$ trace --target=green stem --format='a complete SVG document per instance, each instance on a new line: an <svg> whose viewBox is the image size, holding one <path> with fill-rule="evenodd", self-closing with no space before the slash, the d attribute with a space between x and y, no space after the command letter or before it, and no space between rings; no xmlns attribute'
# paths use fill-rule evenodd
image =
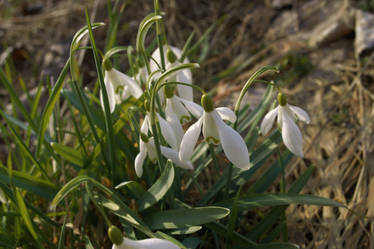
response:
<svg viewBox="0 0 374 249"><path fill-rule="evenodd" d="M208 143L209 147L209 149L213 162L213 164L215 168L217 175L219 174L219 166L216 155L214 150L214 146L210 143Z"/></svg>
<svg viewBox="0 0 374 249"><path fill-rule="evenodd" d="M281 173L280 188L280 192L282 193L286 193L285 180L285 173L284 166L279 147L278 146L277 153L278 151L279 162ZM283 210L281 217L281 223L282 229L281 227L282 239L285 243L286 242L288 241L288 233L287 224L286 213L286 209Z"/></svg>

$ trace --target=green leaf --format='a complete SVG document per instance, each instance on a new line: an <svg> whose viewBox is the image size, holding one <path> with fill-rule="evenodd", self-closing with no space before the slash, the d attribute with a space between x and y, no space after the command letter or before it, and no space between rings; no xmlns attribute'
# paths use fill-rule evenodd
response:
<svg viewBox="0 0 374 249"><path fill-rule="evenodd" d="M51 143L52 148L60 155L65 159L70 162L82 167L84 166L84 159L83 155L79 151L75 149L61 144L55 143Z"/></svg>
<svg viewBox="0 0 374 249"><path fill-rule="evenodd" d="M7 184L11 183L18 187L34 193L46 199L51 200L57 191L57 187L53 184L47 181L43 180L38 177L34 177L22 172L18 171L12 170L11 176L9 177L8 168L0 164L0 182Z"/></svg>
<svg viewBox="0 0 374 249"><path fill-rule="evenodd" d="M103 58L103 61L107 59L109 59L113 56L118 53L125 52L126 52L127 48L128 47L122 46L117 46L112 48L106 52Z"/></svg>
<svg viewBox="0 0 374 249"><path fill-rule="evenodd" d="M77 50L79 46L82 39L88 32L88 26L86 25L78 30L75 34L72 41L71 46L71 51ZM102 23L92 23L92 29L95 29L106 24Z"/></svg>
<svg viewBox="0 0 374 249"><path fill-rule="evenodd" d="M167 192L171 186L173 182L174 178L174 169L171 160L168 160L164 169L160 177L140 199L139 203L138 204L139 210L142 211L150 207L159 201Z"/></svg>
<svg viewBox="0 0 374 249"><path fill-rule="evenodd" d="M200 207L184 209L179 209L169 210L157 212L152 213L145 217L145 222L149 225L151 229L177 229L200 225L214 221L226 217L230 212L230 210L225 208L213 206L208 206L206 207Z"/></svg>
<svg viewBox="0 0 374 249"><path fill-rule="evenodd" d="M78 187L83 183L88 182L86 181L90 182L107 194L111 194L112 192L103 185L98 182L95 180L89 177L84 175L81 175L74 178L64 185L60 190L55 196L51 203L51 209L55 209L55 208L70 192L74 190Z"/></svg>
<svg viewBox="0 0 374 249"><path fill-rule="evenodd" d="M172 235L184 235L194 233L202 229L202 226L193 226L184 228L181 229L173 230L169 232Z"/></svg>
<svg viewBox="0 0 374 249"><path fill-rule="evenodd" d="M58 78L50 96L44 109L42 115L40 125L39 124L38 138L37 155L39 155L44 138L45 132L53 110L56 103L60 96L61 90L63 86L64 81L69 68L70 59L68 59Z"/></svg>
<svg viewBox="0 0 374 249"><path fill-rule="evenodd" d="M277 206L293 204L310 205L329 206L346 208L346 206L340 203L333 200L321 197L309 195L302 195L286 193L280 193L278 194L254 194L243 196L238 200L238 209L243 211L244 210L260 207L273 206ZM232 204L233 200L228 200L219 204L219 206L227 207L228 208L232 208Z"/></svg>
<svg viewBox="0 0 374 249"><path fill-rule="evenodd" d="M17 206L20 213L27 228L34 239L38 242L39 246L42 246L40 242L39 236L35 230L34 226L29 214L22 196L19 191L16 190L15 193L17 202Z"/></svg>

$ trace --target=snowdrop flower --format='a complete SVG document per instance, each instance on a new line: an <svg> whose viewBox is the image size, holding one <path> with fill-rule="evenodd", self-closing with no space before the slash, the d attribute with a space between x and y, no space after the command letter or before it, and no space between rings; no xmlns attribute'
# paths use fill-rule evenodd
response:
<svg viewBox="0 0 374 249"><path fill-rule="evenodd" d="M118 105L123 100L130 96L134 96L135 98L139 98L143 94L142 90L135 80L119 71L113 68L112 68L111 64L109 60L105 60L104 64L105 70L104 82L107 93L109 104L111 114L114 110L117 103ZM102 94L102 90L100 93L100 99L103 111L104 109L104 103Z"/></svg>
<svg viewBox="0 0 374 249"><path fill-rule="evenodd" d="M178 65L182 55L182 51L178 48L171 46L163 46L164 52L165 64L166 70L174 66ZM193 91L191 87L182 85L178 85L177 88L178 95L182 98L193 102ZM185 83L192 84L192 73L190 69L185 69L178 72L175 77L177 81ZM152 54L152 58L156 61L150 60L150 67L152 72L158 70L161 63L160 51L158 47ZM182 63L189 63L189 61L186 57ZM158 78L157 73L154 78ZM162 92L159 93L162 94Z"/></svg>
<svg viewBox="0 0 374 249"><path fill-rule="evenodd" d="M196 117L200 117L203 112L203 108L197 104L179 97L174 94L174 86L168 85L164 87L166 99L165 114L166 120L170 125L174 131L177 142L177 149L179 149L180 144L184 135L184 131L182 125L191 120L191 114Z"/></svg>
<svg viewBox="0 0 374 249"><path fill-rule="evenodd" d="M113 243L112 249L180 249L180 247L179 247L173 243L167 240L155 238L146 239L142 240L132 240L122 236L122 232L116 227L112 225L108 230L108 234L110 239Z"/></svg>
<svg viewBox="0 0 374 249"><path fill-rule="evenodd" d="M139 146L139 152L135 159L135 170L137 177L141 177L143 173L143 167L144 161L147 155L151 161L155 162L157 158L157 154L155 146L153 137L149 138L146 134L148 131L148 117L147 115L141 127L141 130ZM160 146L161 154L168 159L169 159L177 166L186 169L193 170L193 166L191 161L187 160L183 161L179 159L179 154L177 150L168 147Z"/></svg>
<svg viewBox="0 0 374 249"><path fill-rule="evenodd" d="M301 133L295 122L297 118L298 119L308 124L310 123L310 119L307 113L302 109L296 106L290 105L288 104L285 96L279 92L278 97L279 106L267 113L264 118L261 124L261 133L264 135L269 132L274 122L276 117L278 117L277 120L279 127L281 128L282 138L285 145L291 152L298 156L303 157L303 152L302 147L303 141Z"/></svg>
<svg viewBox="0 0 374 249"><path fill-rule="evenodd" d="M226 156L235 166L246 170L250 167L248 151L246 144L238 132L237 132L223 121L223 119L231 122L235 122L237 116L230 109L225 107L215 108L213 107L213 103L210 97L206 95L203 95L202 100L202 105L204 109L203 113L196 123L191 126L186 132L181 143L179 156L182 161L189 160L193 154L193 150L199 137L201 130L205 139L208 143L218 144L221 143L224 152Z"/></svg>

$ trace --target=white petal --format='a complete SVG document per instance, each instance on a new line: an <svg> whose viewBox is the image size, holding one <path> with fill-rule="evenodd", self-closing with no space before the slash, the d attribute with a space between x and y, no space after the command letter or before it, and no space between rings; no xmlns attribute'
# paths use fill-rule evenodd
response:
<svg viewBox="0 0 374 249"><path fill-rule="evenodd" d="M149 142L145 144L147 151L148 156L151 161L155 162L157 158L157 154L154 142L154 138L152 136L149 140Z"/></svg>
<svg viewBox="0 0 374 249"><path fill-rule="evenodd" d="M164 156L169 159L172 160L173 163L178 166L185 169L193 170L193 166L191 161L182 161L179 159L179 155L178 151L172 149L167 147L161 146L161 151Z"/></svg>
<svg viewBox="0 0 374 249"><path fill-rule="evenodd" d="M178 150L179 146L173 129L166 120L162 118L159 114L157 114L157 118L158 118L161 130L161 132L166 141L173 149Z"/></svg>
<svg viewBox="0 0 374 249"><path fill-rule="evenodd" d="M264 118L261 124L261 131L262 135L263 135L267 134L273 125L273 124L278 113L278 107L276 107L276 108L267 113Z"/></svg>
<svg viewBox="0 0 374 249"><path fill-rule="evenodd" d="M150 59L150 66L151 72L155 71L159 69L160 69L159 66L161 67L161 62L160 51L158 47L152 54L153 55L151 55L153 59ZM155 62L155 60L158 64L158 66Z"/></svg>
<svg viewBox="0 0 374 249"><path fill-rule="evenodd" d="M165 111L166 120L168 121L174 132L175 136L177 140L177 149L179 149L179 146L182 139L184 135L184 131L180 122L180 120L178 116L174 111L173 104L171 100L172 99L167 99ZM189 114L186 111L187 115Z"/></svg>
<svg viewBox="0 0 374 249"><path fill-rule="evenodd" d="M235 166L245 170L249 169L250 165L248 150L246 145L244 141L238 132L237 132L232 128L224 123L221 118L217 115L212 115L215 121L218 128L220 139L222 146L224 152L226 156Z"/></svg>
<svg viewBox="0 0 374 249"><path fill-rule="evenodd" d="M145 158L147 154L147 153L144 142L141 139L140 141L140 145L139 147L140 151L136 157L135 160L134 164L135 168L136 175L139 177L141 177L143 173L143 166Z"/></svg>
<svg viewBox="0 0 374 249"><path fill-rule="evenodd" d="M105 73L104 79L104 83L106 90L108 98L110 110L110 111L112 114L115 109L116 103L116 98L115 94L114 87L113 83L111 81L110 74L107 70ZM100 100L103 111L105 111L104 105L103 94L102 89L100 92Z"/></svg>
<svg viewBox="0 0 374 249"><path fill-rule="evenodd" d="M168 99L167 100L167 104L165 105L168 105L168 102L173 111L178 117L181 124L191 120L191 116L186 107L181 103L184 103L179 100L182 98L178 98L178 97L174 95L172 98Z"/></svg>
<svg viewBox="0 0 374 249"><path fill-rule="evenodd" d="M219 117L217 112L214 110L211 112L204 112L203 115L203 123L202 132L206 142L211 143L218 145L220 143L220 139L217 124L216 126L216 122L214 118L215 116Z"/></svg>
<svg viewBox="0 0 374 249"><path fill-rule="evenodd" d="M230 109L226 107L219 107L215 109L218 113L220 117L224 120L227 120L231 122L232 123L234 123L236 120L236 116L234 112Z"/></svg>
<svg viewBox="0 0 374 249"><path fill-rule="evenodd" d="M149 119L148 115L146 115L141 126L140 131L145 134L148 135L149 125Z"/></svg>
<svg viewBox="0 0 374 249"><path fill-rule="evenodd" d="M290 105L288 105L290 109L298 118L300 120L308 124L310 123L310 118L306 111L305 111L301 108L296 106Z"/></svg>
<svg viewBox="0 0 374 249"><path fill-rule="evenodd" d="M301 133L299 129L291 117L290 117L284 113L283 112L282 121L282 131L281 129L282 134L282 138L285 145L291 152L298 156L303 157L302 145L303 141Z"/></svg>
<svg viewBox="0 0 374 249"><path fill-rule="evenodd" d="M110 70L113 71L115 74L116 80L119 85L124 85L128 86L128 90L132 96L136 97L134 98L139 98L143 93L142 89L140 87L136 82L135 80L123 73L115 69Z"/></svg>
<svg viewBox="0 0 374 249"><path fill-rule="evenodd" d="M169 47L173 52L177 58L178 59L180 59L182 55L182 50L174 46L169 45ZM188 63L188 59L186 57L184 61L186 63ZM164 49L165 51L167 50L165 49Z"/></svg>
<svg viewBox="0 0 374 249"><path fill-rule="evenodd" d="M191 126L189 128L186 132L182 139L180 147L179 157L181 161L188 161L191 159L193 152L195 146L199 137L201 130L202 123L202 119L201 117L198 121Z"/></svg>
<svg viewBox="0 0 374 249"><path fill-rule="evenodd" d="M120 249L179 249L181 248L167 240L155 238L141 240L137 240L137 241L125 238L120 246L113 247L113 248Z"/></svg>
<svg viewBox="0 0 374 249"><path fill-rule="evenodd" d="M179 97L175 96L175 98L182 102L190 113L196 118L200 118L202 115L204 111L202 107L201 106L197 104L192 101L187 100Z"/></svg>
<svg viewBox="0 0 374 249"><path fill-rule="evenodd" d="M177 87L178 94L180 97L190 101L193 101L193 88L188 86L178 84ZM190 70L189 69L185 69L178 72L176 79L177 81L185 83L192 84L192 74Z"/></svg>

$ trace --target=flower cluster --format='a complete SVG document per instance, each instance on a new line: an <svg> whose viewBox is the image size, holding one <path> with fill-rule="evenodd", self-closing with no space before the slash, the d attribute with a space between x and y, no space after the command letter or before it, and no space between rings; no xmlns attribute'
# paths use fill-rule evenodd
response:
<svg viewBox="0 0 374 249"><path fill-rule="evenodd" d="M157 97L161 104L155 112L162 137L168 146L159 145L162 156L173 161L175 165L185 169L193 170L191 159L201 131L202 131L205 141L216 145L221 144L224 152L229 160L236 166L243 169L249 169L250 165L247 147L240 134L222 120L226 120L232 123L236 121L236 114L228 108L224 107L214 108L212 100L208 95L204 94L202 98L201 106L193 102L192 79L191 69L183 69L167 76L160 84L176 81L175 85L165 84L157 93ZM108 97L111 113L115 110L116 105L121 103L125 99L131 96L139 99L143 94L140 79L156 82L160 79L162 70L162 55L166 59L164 71L188 62L187 58L181 61L182 51L174 46L167 46L161 56L159 48L155 50L149 63L151 71L145 74L145 70L139 70L137 75L131 77L114 69L109 61L104 61L105 74L104 81ZM139 152L135 160L135 171L138 177L142 177L144 160L148 157L152 162L157 160L157 149L151 127L152 111L145 103L146 114L141 126L139 142ZM184 125L194 119L198 120L185 131ZM156 84L149 84L147 91L151 92ZM139 77L139 72L145 75ZM101 102L104 110L101 92Z"/></svg>

